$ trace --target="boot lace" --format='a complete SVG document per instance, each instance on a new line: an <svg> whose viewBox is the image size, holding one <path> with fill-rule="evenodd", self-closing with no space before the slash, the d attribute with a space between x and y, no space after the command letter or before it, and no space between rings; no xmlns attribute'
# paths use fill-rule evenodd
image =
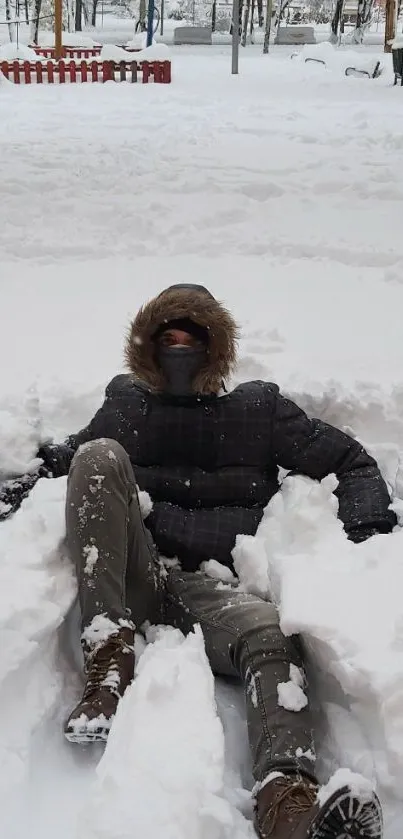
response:
<svg viewBox="0 0 403 839"><path fill-rule="evenodd" d="M298 781L288 782L286 781L274 804L263 817L264 835L269 836L273 833L281 808L283 808L284 813L292 817L300 816L309 811L313 806L316 800L316 788L312 785L303 781Z"/></svg>
<svg viewBox="0 0 403 839"><path fill-rule="evenodd" d="M118 698L120 698L119 688L120 678L118 663L116 658L119 652L126 653L131 652L132 648L120 637L115 637L108 644L101 646L97 646L87 655L85 665L85 670L88 675L83 698L84 701L88 700L94 693L103 688Z"/></svg>

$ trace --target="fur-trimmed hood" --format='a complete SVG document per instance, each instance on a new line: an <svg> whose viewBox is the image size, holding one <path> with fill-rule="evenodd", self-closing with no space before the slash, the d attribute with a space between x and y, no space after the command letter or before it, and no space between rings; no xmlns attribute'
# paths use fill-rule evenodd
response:
<svg viewBox="0 0 403 839"><path fill-rule="evenodd" d="M208 330L209 339L207 361L199 373L194 383L195 391L204 394L218 393L222 386L231 374L236 362L236 346L238 335L238 328L230 312L201 285L179 284L168 288L142 307L131 324L127 337L124 354L127 365L134 376L142 381L152 390L160 391L164 389L164 377L156 362L153 337L159 326L165 322L181 318L188 318Z"/></svg>

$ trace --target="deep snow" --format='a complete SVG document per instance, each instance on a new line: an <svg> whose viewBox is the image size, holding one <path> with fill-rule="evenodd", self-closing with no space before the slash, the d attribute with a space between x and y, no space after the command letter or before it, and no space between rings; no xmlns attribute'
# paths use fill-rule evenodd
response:
<svg viewBox="0 0 403 839"><path fill-rule="evenodd" d="M0 130L0 181L2 185L0 351L0 472L21 471L32 462L39 439L78 430L99 406L106 381L121 368L124 330L140 303L172 281L201 281L229 305L244 326L237 380L255 377L275 380L307 410L357 435L379 459L399 513L403 510L401 332L403 252L398 211L403 191L401 90L390 88L390 70L378 80L346 79L340 72L296 64L280 52L266 60L251 49L244 54L239 79L229 77L229 54L178 52L174 57L174 81L171 87L116 85L32 89L1 85L1 106L7 117ZM178 839L253 835L250 820L251 781L241 694L237 687L220 682L215 692L221 724L215 714L212 683L199 634L186 640L171 630L151 634L135 683L125 698L104 757L100 747L80 750L62 741L61 724L80 687L75 581L62 543L65 479L40 482L14 518L0 527L0 762L1 832L13 839L72 839L124 839L137 834ZM326 714L318 722L321 779L339 766L363 773L377 785L386 811L386 839L400 839L402 820L403 725L402 532L350 546L337 522L333 478L318 484L299 478L286 480L282 494L272 501L255 541L241 536L235 551L244 586L279 601L283 630L302 631L310 658L310 680Z"/></svg>

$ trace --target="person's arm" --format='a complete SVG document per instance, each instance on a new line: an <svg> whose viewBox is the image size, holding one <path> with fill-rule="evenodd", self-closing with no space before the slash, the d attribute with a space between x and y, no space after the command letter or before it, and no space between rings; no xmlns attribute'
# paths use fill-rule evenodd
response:
<svg viewBox="0 0 403 839"><path fill-rule="evenodd" d="M108 436L105 432L105 420L110 411L110 405L115 396L116 385L118 385L120 377L115 377L108 385L106 389L104 401L101 407L86 427L77 433L69 436L64 442L59 444L49 443L42 445L38 451L36 456L42 459L45 467L48 471L48 477L60 477L68 474L73 457L80 445L103 436Z"/></svg>
<svg viewBox="0 0 403 839"><path fill-rule="evenodd" d="M272 443L277 464L285 469L298 471L314 479L321 480L328 474L334 473L340 482L335 493L339 500L339 517L343 521L346 533L351 540L359 542L376 533L389 533L396 523L396 516L390 508L390 499L387 487L376 462L357 441L338 429L318 419L311 419L292 401L282 396L277 387L269 386L274 401L272 420Z"/></svg>

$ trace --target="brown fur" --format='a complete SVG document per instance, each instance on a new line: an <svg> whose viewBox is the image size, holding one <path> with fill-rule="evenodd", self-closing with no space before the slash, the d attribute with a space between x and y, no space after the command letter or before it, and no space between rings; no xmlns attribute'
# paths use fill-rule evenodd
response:
<svg viewBox="0 0 403 839"><path fill-rule="evenodd" d="M155 360L155 346L151 337L162 323L179 318L188 317L209 330L208 360L195 379L194 386L195 391L203 394L217 393L231 373L236 363L236 344L238 336L238 328L230 313L223 305L210 296L198 290L172 288L165 291L142 307L129 328L125 348L125 360L132 373L154 390L163 390L165 384L163 376Z"/></svg>

